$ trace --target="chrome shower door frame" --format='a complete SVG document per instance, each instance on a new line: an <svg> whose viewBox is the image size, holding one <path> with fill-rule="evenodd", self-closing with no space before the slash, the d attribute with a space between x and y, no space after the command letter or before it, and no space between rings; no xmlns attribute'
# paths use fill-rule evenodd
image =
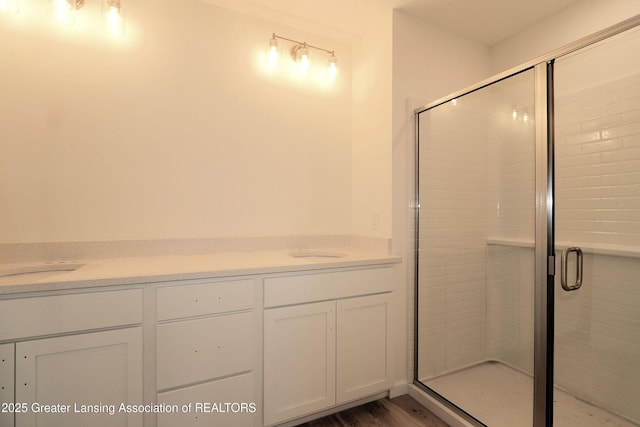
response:
<svg viewBox="0 0 640 427"><path fill-rule="evenodd" d="M535 138L536 150L536 200L534 306L534 358L533 427L551 426L553 418L553 359L554 329L554 275L555 271L554 248L554 217L553 202L554 198L553 117L553 60L535 65L535 104L536 134Z"/></svg>

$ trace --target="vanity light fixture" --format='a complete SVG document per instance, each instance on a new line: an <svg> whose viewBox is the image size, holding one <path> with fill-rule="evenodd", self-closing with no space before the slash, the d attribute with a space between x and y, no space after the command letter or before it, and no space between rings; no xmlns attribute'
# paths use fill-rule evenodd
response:
<svg viewBox="0 0 640 427"><path fill-rule="evenodd" d="M313 49L324 52L330 55L328 61L328 72L330 80L334 81L337 74L337 59L335 55L335 51L326 49L303 42L280 36L274 33L273 33L269 43L269 61L271 66L274 67L277 65L279 58L279 44L278 40L284 40L293 44L290 50L290 55L292 59L298 63L302 74L307 74L309 67L309 49Z"/></svg>
<svg viewBox="0 0 640 427"><path fill-rule="evenodd" d="M122 4L121 0L102 0L102 17L103 27L106 32L113 34L122 34L124 31L124 20ZM85 0L49 0L49 5L48 14L51 18L60 23L71 25L75 22L75 15L78 10L82 9L85 4ZM17 1L15 0L0 0L1 1Z"/></svg>

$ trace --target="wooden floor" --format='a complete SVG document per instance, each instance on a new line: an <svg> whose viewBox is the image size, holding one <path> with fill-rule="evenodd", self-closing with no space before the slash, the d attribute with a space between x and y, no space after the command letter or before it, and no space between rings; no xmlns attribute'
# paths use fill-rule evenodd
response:
<svg viewBox="0 0 640 427"><path fill-rule="evenodd" d="M359 427L376 426L399 427L448 427L448 425L408 395L404 395L391 399L382 399L303 424L299 427Z"/></svg>

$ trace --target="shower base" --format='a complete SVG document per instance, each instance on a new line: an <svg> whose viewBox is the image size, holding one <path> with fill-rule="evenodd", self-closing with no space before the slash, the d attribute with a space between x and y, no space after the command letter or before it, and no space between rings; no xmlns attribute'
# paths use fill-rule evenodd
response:
<svg viewBox="0 0 640 427"><path fill-rule="evenodd" d="M485 362L478 365L428 380L422 382L490 427L530 427L532 422L533 400L533 382L531 377L500 362ZM619 417L601 408L593 406L557 388L554 393L554 427L638 427L639 425Z"/></svg>

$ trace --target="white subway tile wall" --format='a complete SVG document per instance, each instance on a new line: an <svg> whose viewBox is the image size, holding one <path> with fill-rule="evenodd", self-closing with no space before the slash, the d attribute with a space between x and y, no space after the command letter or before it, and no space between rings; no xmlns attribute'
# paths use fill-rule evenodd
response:
<svg viewBox="0 0 640 427"><path fill-rule="evenodd" d="M486 212L487 190L487 120L485 110L470 102L462 101L456 104L448 103L420 116L420 193L419 288L418 295L419 307L418 318L420 338L418 344L418 378L428 378L484 360L486 351L485 323L486 297L486 243L487 217Z"/></svg>
<svg viewBox="0 0 640 427"><path fill-rule="evenodd" d="M533 249L496 245L490 245L488 250L487 305L487 358L502 362L528 374L533 375L533 340L534 324L533 320L534 302L534 266Z"/></svg>
<svg viewBox="0 0 640 427"><path fill-rule="evenodd" d="M636 250L640 249L640 74L556 98L557 123L556 132L556 180L558 241L625 246L629 246Z"/></svg>
<svg viewBox="0 0 640 427"><path fill-rule="evenodd" d="M533 72L529 71L502 82L494 89L493 114L491 118L488 149L489 167L487 171L490 195L488 213L491 221L488 233L489 241L515 242L511 245L488 244L487 249L487 359L499 361L529 374L533 374L533 302L534 262L532 246L535 236L535 142L534 85Z"/></svg>
<svg viewBox="0 0 640 427"><path fill-rule="evenodd" d="M627 250L629 257L585 253L583 286L579 291L568 293L560 290L560 284L556 282L556 384L575 395L640 423L640 303L640 211L640 73L556 97L556 238L559 244ZM563 75L563 63L558 62L559 79L571 77Z"/></svg>

